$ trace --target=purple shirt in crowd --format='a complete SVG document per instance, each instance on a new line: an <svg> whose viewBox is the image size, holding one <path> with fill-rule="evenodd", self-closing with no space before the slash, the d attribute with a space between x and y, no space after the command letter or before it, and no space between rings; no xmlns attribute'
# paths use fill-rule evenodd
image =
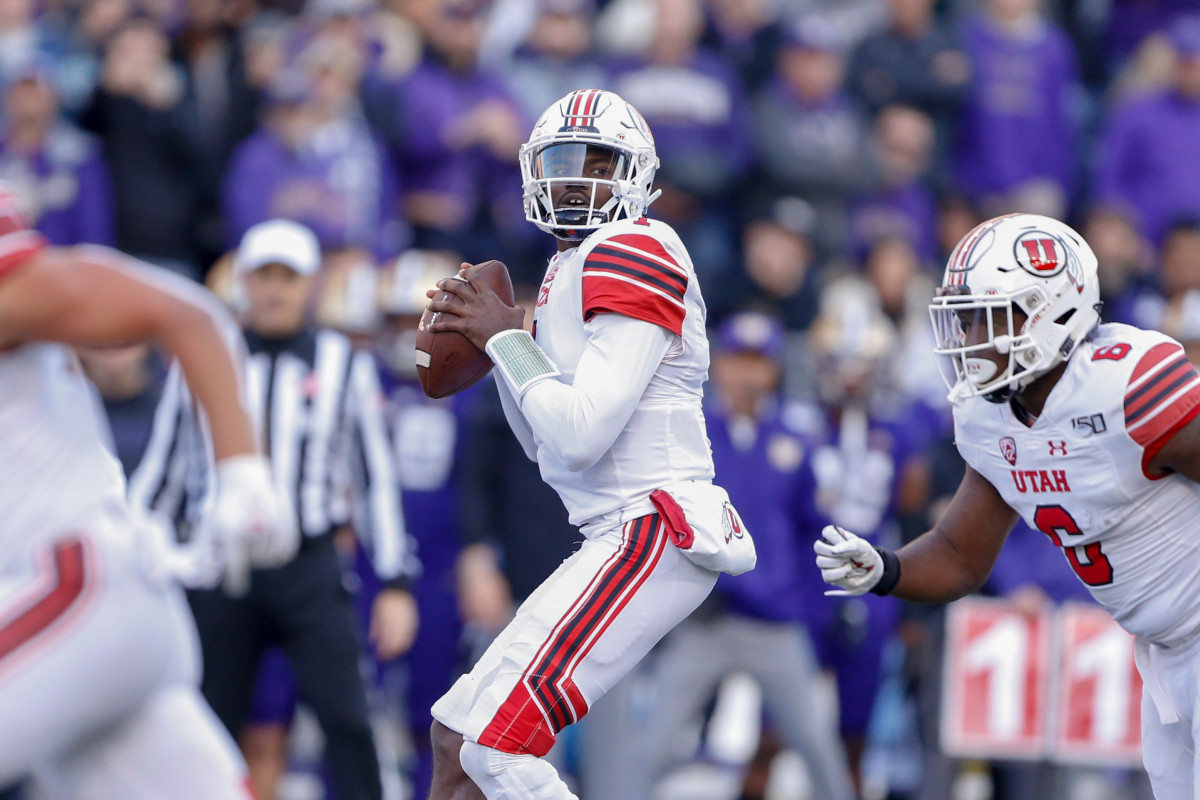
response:
<svg viewBox="0 0 1200 800"><path fill-rule="evenodd" d="M1186 99L1173 92L1162 92L1132 100L1114 109L1107 122L1099 151L1094 182L1094 194L1097 201L1124 207L1134 213L1144 234L1157 243L1172 222L1180 217L1200 217L1200 146L1200 101Z"/></svg>
<svg viewBox="0 0 1200 800"><path fill-rule="evenodd" d="M114 215L110 180L98 140L65 123L51 130L41 151L31 154L14 152L4 143L0 143L0 178L14 187L19 195L30 203L30 215L36 228L54 245L71 245L83 243L110 245L114 242Z"/></svg>
<svg viewBox="0 0 1200 800"><path fill-rule="evenodd" d="M856 199L851 203L849 212L850 240L853 255L858 262L864 260L873 245L883 238L898 236L908 240L924 265L938 261L938 247L936 236L937 203L933 191L923 182L915 181L901 186L884 187Z"/></svg>
<svg viewBox="0 0 1200 800"><path fill-rule="evenodd" d="M453 126L483 102L496 102L508 105L519 114L519 108L499 78L477 71L465 73L453 71L433 58L427 58L397 85L396 93L402 129L402 146L398 157L406 191L448 194L464 211L462 228L472 224L481 205L490 203L493 208L513 209L512 224L525 226L520 199L521 184L517 161L500 161L484 148L477 146L456 150L451 143ZM504 201L496 198L507 194L511 196Z"/></svg>
<svg viewBox="0 0 1200 800"><path fill-rule="evenodd" d="M656 148L664 165L659 172L673 184L702 197L726 192L743 174L751 159L751 134L747 126L749 117L746 98L736 71L707 50L698 50L686 64L631 63L618 66L613 89L642 113L654 134Z"/></svg>
<svg viewBox="0 0 1200 800"><path fill-rule="evenodd" d="M1044 21L1020 37L999 30L985 17L975 17L965 25L962 39L972 63L973 81L963 103L960 122L956 172L964 190L975 199L1006 192L1034 179L1050 179L1068 193L1076 162L1076 128L1070 108L1071 96L1078 83L1078 65L1075 47L1061 28Z"/></svg>
<svg viewBox="0 0 1200 800"><path fill-rule="evenodd" d="M816 488L808 459L812 445L784 424L775 408L754 421L731 418L712 397L706 402L705 415L715 468L715 482L724 488L753 536L759 560L754 570L739 577L720 576L716 590L730 610L750 617L772 621L806 620L805 613L811 610L805 599L824 585L811 557L811 548L826 521L815 506Z"/></svg>
<svg viewBox="0 0 1200 800"><path fill-rule="evenodd" d="M339 121L328 125L298 152L289 148L273 130L265 126L237 147L224 182L223 204L229 246L234 247L248 228L271 218L288 218L312 228L323 248L362 247L381 259L393 255L404 244L404 228L399 219L398 189L395 170L380 139L363 122Z"/></svg>

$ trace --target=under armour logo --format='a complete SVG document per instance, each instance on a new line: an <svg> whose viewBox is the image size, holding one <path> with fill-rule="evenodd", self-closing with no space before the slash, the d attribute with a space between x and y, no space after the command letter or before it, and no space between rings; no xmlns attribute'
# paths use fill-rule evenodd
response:
<svg viewBox="0 0 1200 800"><path fill-rule="evenodd" d="M1066 442L1061 440L1057 441L1051 440L1048 442L1049 446L1049 453L1052 457L1056 455L1067 456L1067 451Z"/></svg>

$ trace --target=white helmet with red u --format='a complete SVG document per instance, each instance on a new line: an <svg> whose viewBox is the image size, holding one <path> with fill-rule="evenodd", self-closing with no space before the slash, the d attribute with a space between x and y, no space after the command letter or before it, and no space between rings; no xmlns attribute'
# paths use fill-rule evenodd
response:
<svg viewBox="0 0 1200 800"><path fill-rule="evenodd" d="M537 121L529 139L519 150L526 218L541 229L563 240L580 241L601 225L620 220L640 218L659 193L650 188L659 162L651 133L642 115L631 105L613 92L593 89L572 92L550 106ZM569 200L556 209L554 189L566 186L580 187L585 191L569 194ZM599 203L598 189L603 186L611 187L612 197ZM607 159L596 159L597 153L607 154Z"/></svg>
<svg viewBox="0 0 1200 800"><path fill-rule="evenodd" d="M1078 232L1056 219L1034 214L1009 214L981 223L961 240L948 260L942 285L929 307L936 339L935 353L953 366L941 372L951 390L948 399L956 405L968 397L983 396L991 402L1004 402L1051 369L1068 359L1099 322L1100 303L1096 256ZM1009 357L1004 368L982 355L991 349ZM1026 316L1020 330L1013 328L1016 310Z"/></svg>

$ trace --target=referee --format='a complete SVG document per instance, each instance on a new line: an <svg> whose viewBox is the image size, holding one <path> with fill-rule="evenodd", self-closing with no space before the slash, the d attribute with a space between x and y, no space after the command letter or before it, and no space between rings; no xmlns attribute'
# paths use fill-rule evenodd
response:
<svg viewBox="0 0 1200 800"><path fill-rule="evenodd" d="M403 526L395 467L382 416L382 394L371 355L354 351L344 335L312 326L310 315L314 278L320 267L319 245L310 230L294 222L274 219L251 228L240 243L235 268L248 297L244 331L248 352L244 388L277 484L289 499L304 537L297 558L279 569L254 571L248 595L233 598L219 590L194 591L190 596L204 655L202 692L235 739L247 722L259 665L265 646L280 645L290 660L302 699L313 709L326 737L325 756L339 800L378 800L382 794L378 759L370 728L352 600L344 585L333 533L354 515L356 532L364 538L383 586L373 609L370 636L381 659L392 659L407 650L417 629L416 607L407 585L417 566ZM187 394L168 386L156 417L156 431L130 486L130 495L149 507L179 516L172 506L187 489L189 471L180 465L196 464L195 443L204 437L186 436Z"/></svg>

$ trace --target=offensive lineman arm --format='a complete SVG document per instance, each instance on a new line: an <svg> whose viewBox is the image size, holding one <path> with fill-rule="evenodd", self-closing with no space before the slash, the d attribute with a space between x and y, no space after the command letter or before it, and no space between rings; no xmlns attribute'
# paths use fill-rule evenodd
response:
<svg viewBox="0 0 1200 800"><path fill-rule="evenodd" d="M0 285L0 347L38 340L85 346L101 346L143 340L159 341L177 358L190 385L207 413L217 465L218 495L210 520L213 540L225 565L226 590L239 595L248 587L250 566L278 566L291 558L299 544L298 530L288 523L273 488L268 466L258 451L253 425L244 405L239 371L240 335L231 318L214 297L185 279L151 268L106 247L82 246L73 248L44 248L9 269Z"/></svg>
<svg viewBox="0 0 1200 800"><path fill-rule="evenodd" d="M813 544L825 581L842 587L846 594L860 594L880 586L888 588L883 592L910 601L935 603L950 602L978 590L986 580L1017 517L991 484L968 465L963 480L945 512L930 530L894 553L875 549L864 540L844 530L830 526L822 532L824 538ZM894 572L898 568L898 582Z"/></svg>
<svg viewBox="0 0 1200 800"><path fill-rule="evenodd" d="M240 392L241 378L237 364L236 327L216 300L182 278L149 268L107 248L84 246L70 249L46 248L28 259L0 284L0 345L40 340L83 346L102 346L146 340L158 340L179 360L189 384L208 413L217 459L258 452L253 427L243 406Z"/></svg>

